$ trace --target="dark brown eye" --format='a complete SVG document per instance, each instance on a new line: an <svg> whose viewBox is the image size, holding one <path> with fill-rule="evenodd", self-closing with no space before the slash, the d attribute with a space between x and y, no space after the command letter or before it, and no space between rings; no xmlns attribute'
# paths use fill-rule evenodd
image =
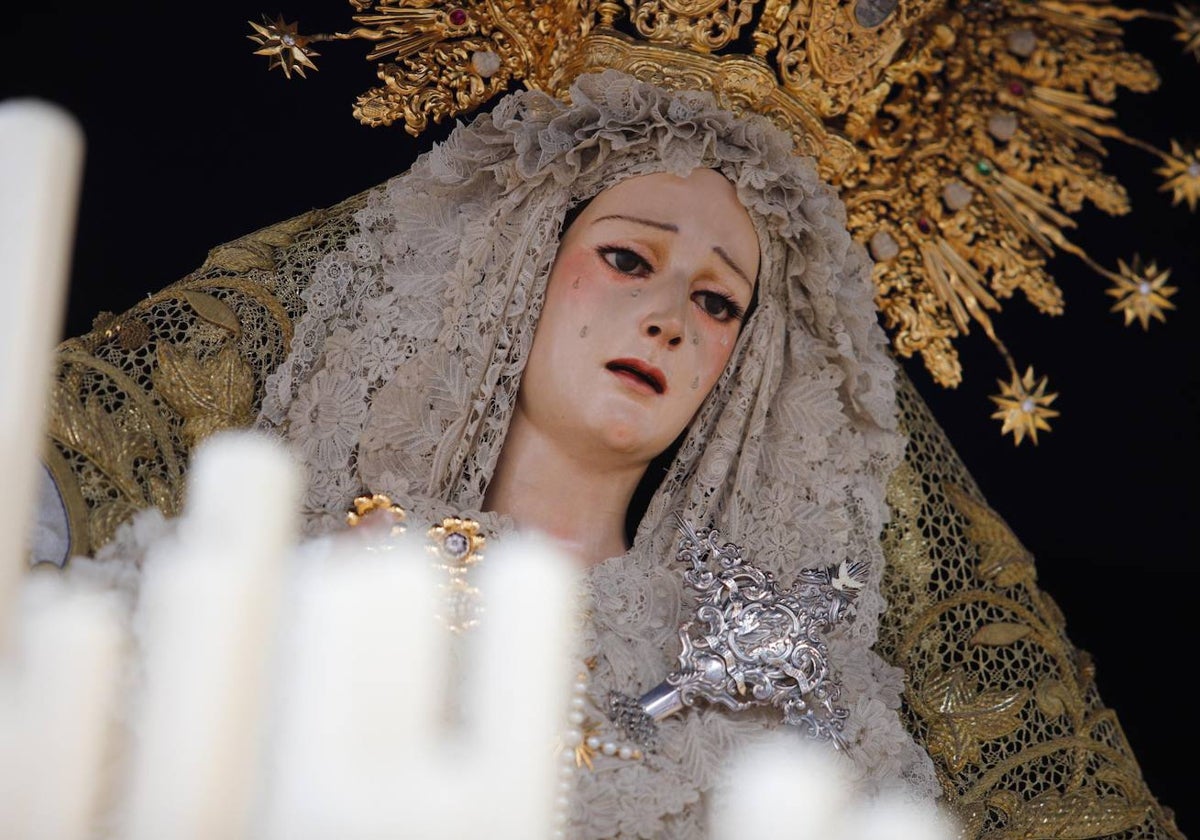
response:
<svg viewBox="0 0 1200 840"><path fill-rule="evenodd" d="M721 293L710 291L697 291L692 297L706 314L718 321L726 321L740 318L742 314L741 307L729 297Z"/></svg>
<svg viewBox="0 0 1200 840"><path fill-rule="evenodd" d="M608 264L621 273L634 275L648 272L650 268L649 264L635 252L625 248L601 248L601 254Z"/></svg>

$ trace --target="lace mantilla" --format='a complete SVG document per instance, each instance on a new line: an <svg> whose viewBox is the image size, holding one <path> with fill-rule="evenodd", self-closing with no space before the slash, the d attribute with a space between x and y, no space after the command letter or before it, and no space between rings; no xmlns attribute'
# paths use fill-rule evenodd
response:
<svg viewBox="0 0 1200 840"><path fill-rule="evenodd" d="M590 680L597 697L614 689L637 696L659 682L680 653L677 630L686 599L672 559L676 514L714 526L790 588L802 570L852 562L866 571L855 619L829 633L829 660L842 679L847 759L867 790L905 783L916 798L937 796L933 767L897 719L903 675L871 652L882 610L880 533L887 517L883 488L904 447L895 425L894 370L876 319L867 256L847 233L844 207L809 160L793 155L791 140L764 120L735 118L702 92L666 92L615 72L579 78L568 105L536 92L514 93L419 160L408 172L369 194L344 245L321 258L303 295L308 311L297 321L291 354L268 380L259 426L286 437L310 468L305 510L309 534L341 527L344 512L363 491L385 493L426 522L457 514L479 519L487 532L502 535L512 523L479 511L508 427L567 209L625 178L659 171L685 175L698 167L713 167L729 178L756 225L761 247L758 307L739 337L726 371L701 407L639 525L632 549L590 570L584 645L597 664ZM703 837L703 800L731 751L777 723L777 715L694 709L661 725L661 750L639 763L600 760L579 782L572 831L578 837Z"/></svg>

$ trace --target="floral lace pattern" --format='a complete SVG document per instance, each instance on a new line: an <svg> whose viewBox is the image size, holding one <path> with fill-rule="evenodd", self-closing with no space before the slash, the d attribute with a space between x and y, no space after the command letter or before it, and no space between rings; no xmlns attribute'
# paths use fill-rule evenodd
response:
<svg viewBox="0 0 1200 840"><path fill-rule="evenodd" d="M761 247L758 307L737 342L726 370L703 404L639 526L632 550L589 571L590 620L584 630L585 654L597 662L591 683L597 695L613 688L635 695L658 683L673 666L684 593L674 564L675 512L736 542L787 586L799 569L857 558L872 570L854 619L830 638L830 659L840 675L849 709L847 760L868 791L902 783L918 799L938 795L933 765L904 730L897 715L903 676L871 651L882 610L880 534L887 518L883 489L904 448L895 421L894 369L875 315L868 257L845 230L845 209L809 160L794 155L790 139L765 121L736 118L699 92L671 93L611 71L577 80L570 106L538 93L515 93L420 159L408 172L370 193L344 246L323 257L303 295L309 309L298 321L290 355L268 380L259 426L280 433L301 453L310 471L304 512L311 535L341 526L343 512L363 489L386 494L423 519L470 514L500 537L512 524L479 511L507 432L566 210L624 178L660 171L684 175L698 167L713 167L729 178L756 225ZM694 709L662 726L662 749L644 762L601 761L580 781L572 827L578 837L703 837L704 801L730 751L775 724L777 716Z"/></svg>

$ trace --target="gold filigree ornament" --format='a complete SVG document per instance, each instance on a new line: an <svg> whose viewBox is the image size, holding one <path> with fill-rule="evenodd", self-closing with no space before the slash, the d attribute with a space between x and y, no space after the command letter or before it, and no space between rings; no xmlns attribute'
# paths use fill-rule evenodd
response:
<svg viewBox="0 0 1200 840"><path fill-rule="evenodd" d="M1001 389L1000 394L991 397L998 407L991 417L1002 421L1002 434L1013 433L1015 445L1019 445L1027 435L1036 446L1038 430L1049 431L1048 419L1058 416L1059 412L1048 407L1057 397L1058 393L1045 393L1049 383L1045 376L1036 382L1033 367L1028 367L1024 376L1014 375L1008 383L997 381Z"/></svg>
<svg viewBox="0 0 1200 840"><path fill-rule="evenodd" d="M452 633L460 634L477 625L482 614L479 589L469 582L469 570L482 560L486 540L476 520L457 517L447 517L426 531L426 547L433 566L446 574L446 582L439 587L443 602L435 617ZM346 515L347 525L352 528L363 528L368 534L367 550L388 552L400 547L400 539L406 532L406 511L385 494L372 494L357 497Z"/></svg>
<svg viewBox="0 0 1200 840"><path fill-rule="evenodd" d="M382 494L372 494L354 498L353 509L346 513L346 524L351 527L358 527L370 520L376 520L387 524L389 536L397 536L405 532L404 520L406 519L406 513L402 507L394 503L389 496Z"/></svg>
<svg viewBox="0 0 1200 840"><path fill-rule="evenodd" d="M447 582L442 588L446 605L446 615L439 617L453 633L462 633L478 624L482 614L480 590L469 582L469 570L482 560L486 539L480 532L480 525L475 520L457 517L447 517L427 531L429 550L439 568L447 574Z"/></svg>
<svg viewBox="0 0 1200 840"><path fill-rule="evenodd" d="M1188 8L1180 4L1176 4L1174 20L1179 29L1174 38L1184 44L1183 50L1194 57L1198 61L1200 61L1200 13L1194 8Z"/></svg>
<svg viewBox="0 0 1200 840"><path fill-rule="evenodd" d="M289 79L293 72L305 78L304 68L317 69L311 58L321 55L308 46L312 39L299 34L296 23L287 23L281 16L271 20L264 17L263 24L249 23L256 33L247 37L261 47L254 54L270 56L270 69L280 68Z"/></svg>
<svg viewBox="0 0 1200 840"><path fill-rule="evenodd" d="M1117 91L1151 92L1160 80L1148 60L1125 50L1123 24L1140 18L1172 24L1185 51L1200 58L1200 15L1180 4L1173 13L1123 8L1098 0L573 0L559 3L501 0L437 3L427 0L351 0L356 27L344 33L302 36L281 18L254 26L252 38L287 76L311 64L313 42L365 39L382 85L359 96L353 113L368 126L401 122L414 137L434 123L470 112L517 83L565 98L575 76L610 67L666 87L706 89L732 111L764 114L793 135L800 153L810 155L847 204L849 229L875 258L876 303L897 355L920 358L936 383L953 388L964 378L956 342L975 328L987 335L1015 383L1020 367L1004 342L998 317L1006 301L1018 295L1045 314L1061 314L1064 294L1047 267L1063 251L1117 284L1121 275L1098 264L1068 237L1085 202L1113 216L1131 210L1124 188L1101 168L1108 141L1124 142L1158 158L1176 202L1194 207L1200 192L1200 169L1174 140L1170 154L1125 133L1114 124ZM1000 412L1006 431L1048 429L1045 410L1023 416Z"/></svg>
<svg viewBox="0 0 1200 840"><path fill-rule="evenodd" d="M1154 261L1145 266L1136 254L1130 266L1119 260L1120 275L1114 280L1114 286L1105 292L1117 299L1110 311L1123 313L1125 326L1137 320L1144 330L1148 329L1151 318L1165 322L1164 310L1176 308L1170 299L1177 291L1177 287L1165 285L1171 274L1170 269L1159 269Z"/></svg>
<svg viewBox="0 0 1200 840"><path fill-rule="evenodd" d="M1163 155L1164 165L1155 172L1166 180L1160 188L1161 191L1172 191L1172 204L1187 203L1189 210L1194 212L1200 199L1200 152L1195 149L1191 152L1186 152L1178 142L1173 140L1171 153Z"/></svg>

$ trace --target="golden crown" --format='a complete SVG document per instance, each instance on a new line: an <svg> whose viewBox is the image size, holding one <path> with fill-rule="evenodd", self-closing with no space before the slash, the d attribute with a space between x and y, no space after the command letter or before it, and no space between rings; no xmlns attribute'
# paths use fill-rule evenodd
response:
<svg viewBox="0 0 1200 840"><path fill-rule="evenodd" d="M1111 282L1112 310L1145 329L1173 308L1170 270L1134 257L1113 269L1096 263L1066 236L1085 200L1111 215L1129 212L1125 190L1101 165L1107 139L1132 144L1160 160L1161 188L1194 211L1200 201L1200 150L1172 141L1170 152L1158 149L1116 128L1112 104L1119 88L1145 92L1159 81L1149 61L1124 49L1122 23L1145 17L1173 24L1184 50L1200 60L1200 12L1178 5L1172 13L1120 8L1097 0L578 0L558 3L494 0L452 3L351 0L355 27L346 32L306 35L281 18L253 23L252 41L289 77L315 68L313 43L360 38L371 43L381 85L359 96L353 114L368 126L401 123L414 137L435 122L472 111L518 83L562 97L580 73L611 67L666 87L707 89L732 111L762 113L793 134L800 152L812 155L847 204L850 230L873 254L877 304L895 350L904 359L918 354L936 383L954 388L963 376L954 341L977 327L992 341L1008 368L993 415L1017 444L1048 429L1055 395L1030 366L1022 373L997 331L995 313L1018 291L1043 314L1060 314L1064 297L1046 265L1060 251L1073 255Z"/></svg>

